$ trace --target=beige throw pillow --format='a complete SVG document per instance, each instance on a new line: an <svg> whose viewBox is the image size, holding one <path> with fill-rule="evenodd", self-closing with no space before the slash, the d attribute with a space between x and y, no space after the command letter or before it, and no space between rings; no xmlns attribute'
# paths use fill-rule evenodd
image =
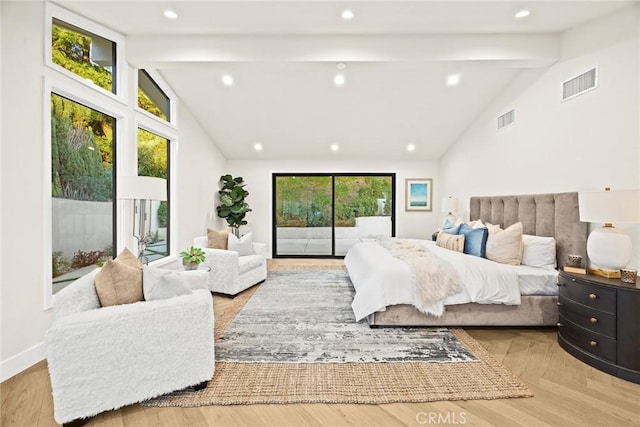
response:
<svg viewBox="0 0 640 427"><path fill-rule="evenodd" d="M462 235L453 235L446 233L442 232L437 236L436 245L442 247L446 249L453 250L459 252L463 252L464 246L465 236L461 234Z"/></svg>
<svg viewBox="0 0 640 427"><path fill-rule="evenodd" d="M124 249L116 259L107 261L102 268L101 271L96 274L95 283L96 290L101 306L107 306L124 304L136 302L144 300L143 294L142 265L140 261L128 250Z"/></svg>
<svg viewBox="0 0 640 427"><path fill-rule="evenodd" d="M489 234L486 246L486 258L500 263L512 265L521 265L523 250L523 239L522 241L523 228L522 223L518 222L510 226L503 230L499 230Z"/></svg>
<svg viewBox="0 0 640 427"><path fill-rule="evenodd" d="M227 250L227 245L229 233L229 229L228 228L221 231L212 230L207 228L207 247L214 249L222 249Z"/></svg>

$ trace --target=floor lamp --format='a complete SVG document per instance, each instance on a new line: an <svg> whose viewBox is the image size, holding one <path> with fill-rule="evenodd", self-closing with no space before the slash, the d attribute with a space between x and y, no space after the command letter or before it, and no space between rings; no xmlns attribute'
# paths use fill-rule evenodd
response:
<svg viewBox="0 0 640 427"><path fill-rule="evenodd" d="M150 208L152 200L161 201L167 201L167 183L165 179L152 177L140 176L123 176L118 178L117 185L117 194L119 199L128 200L134 200L134 207L132 217L132 230L133 236L138 240L138 257L143 263L148 263L148 259L144 254L147 245L151 240L151 222L148 216L150 212ZM137 218L138 227L136 227L136 214Z"/></svg>

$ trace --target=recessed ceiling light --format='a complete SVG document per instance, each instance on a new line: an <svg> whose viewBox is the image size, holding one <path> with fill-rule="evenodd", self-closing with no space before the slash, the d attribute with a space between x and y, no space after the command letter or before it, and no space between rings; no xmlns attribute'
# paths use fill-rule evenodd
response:
<svg viewBox="0 0 640 427"><path fill-rule="evenodd" d="M334 151L334 152L339 150L339 145L337 144L332 144L330 147L331 150Z"/></svg>
<svg viewBox="0 0 640 427"><path fill-rule="evenodd" d="M262 151L263 147L261 143L255 143L254 146L253 145L255 151Z"/></svg>
<svg viewBox="0 0 640 427"><path fill-rule="evenodd" d="M226 86L232 86L234 83L234 78L230 75L226 74L222 76L222 83Z"/></svg>
<svg viewBox="0 0 640 427"><path fill-rule="evenodd" d="M336 74L334 77L334 84L337 86L343 86L346 82L346 77L342 74Z"/></svg>
<svg viewBox="0 0 640 427"><path fill-rule="evenodd" d="M341 18L344 20L349 20L353 19L355 15L353 11L349 9L345 9L341 14Z"/></svg>
<svg viewBox="0 0 640 427"><path fill-rule="evenodd" d="M519 11L515 14L515 18L520 19L522 19L528 17L530 14L530 10L524 9Z"/></svg>
<svg viewBox="0 0 640 427"><path fill-rule="evenodd" d="M178 15L175 11L171 10L165 10L163 13L164 16L169 19L177 19Z"/></svg>
<svg viewBox="0 0 640 427"><path fill-rule="evenodd" d="M416 146L413 144L408 144L406 148L406 149L408 149L406 150L411 152L415 150Z"/></svg>
<svg viewBox="0 0 640 427"><path fill-rule="evenodd" d="M447 76L447 85L450 86L454 86L459 84L460 80L460 74L454 74Z"/></svg>

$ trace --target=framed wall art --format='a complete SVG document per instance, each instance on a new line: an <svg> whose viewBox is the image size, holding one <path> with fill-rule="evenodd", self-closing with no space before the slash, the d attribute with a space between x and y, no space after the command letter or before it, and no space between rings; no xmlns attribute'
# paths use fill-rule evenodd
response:
<svg viewBox="0 0 640 427"><path fill-rule="evenodd" d="M432 179L428 178L407 178L405 181L405 211L432 211L432 200L433 188Z"/></svg>

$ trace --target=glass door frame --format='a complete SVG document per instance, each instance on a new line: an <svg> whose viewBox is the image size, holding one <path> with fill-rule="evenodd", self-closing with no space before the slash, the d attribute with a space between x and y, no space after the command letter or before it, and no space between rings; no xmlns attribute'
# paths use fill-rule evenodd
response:
<svg viewBox="0 0 640 427"><path fill-rule="evenodd" d="M278 173L274 172L272 175L272 258L320 258L343 259L345 255L335 255L336 234L335 219L335 182L337 177L352 177L356 176L367 177L391 177L391 236L395 238L396 232L396 226L395 222L396 216L396 173L386 173L382 172L378 173L354 173L306 173ZM277 252L277 219L276 180L281 177L331 177L331 255L323 255L285 254L279 255Z"/></svg>

